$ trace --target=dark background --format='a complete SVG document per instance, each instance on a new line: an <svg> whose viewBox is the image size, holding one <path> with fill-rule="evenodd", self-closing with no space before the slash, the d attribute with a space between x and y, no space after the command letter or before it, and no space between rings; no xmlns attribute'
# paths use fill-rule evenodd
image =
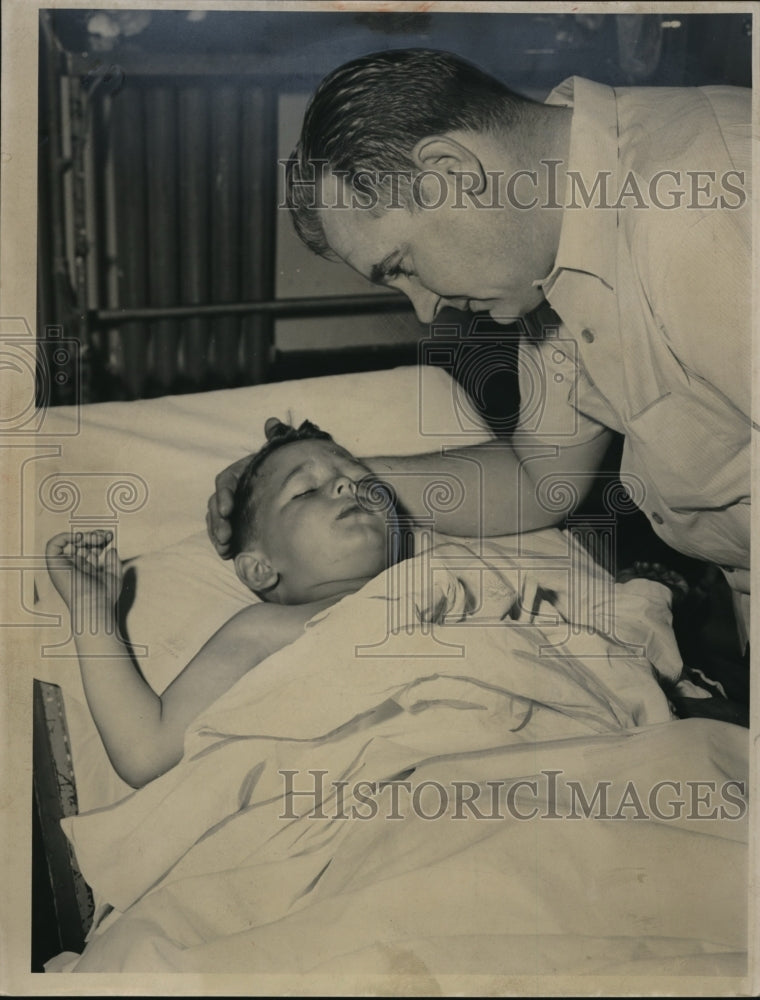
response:
<svg viewBox="0 0 760 1000"><path fill-rule="evenodd" d="M186 58L191 71L202 69L198 61L226 55L229 75L237 73L236 58L255 60L270 74L312 84L342 62L361 54L388 48L415 46L448 49L469 59L516 88L552 87L565 76L578 73L608 84L693 85L711 83L750 84L751 14L654 14L457 13L277 12L209 12L200 20L190 20L182 11L153 11L145 28L124 18L119 35L112 35L120 23L105 28L92 20L98 8L77 11L59 9L53 12L53 31L66 50L90 58L110 51L129 70L150 59Z"/></svg>

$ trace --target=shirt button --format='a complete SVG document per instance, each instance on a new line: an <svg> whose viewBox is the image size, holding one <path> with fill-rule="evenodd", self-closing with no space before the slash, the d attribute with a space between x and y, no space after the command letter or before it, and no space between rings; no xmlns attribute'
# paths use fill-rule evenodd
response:
<svg viewBox="0 0 760 1000"><path fill-rule="evenodd" d="M581 334L582 338L588 343L593 343L595 336L592 330L588 328L584 328Z"/></svg>
<svg viewBox="0 0 760 1000"><path fill-rule="evenodd" d="M652 513L652 519L656 524L661 525L663 524L663 519L661 515L656 511Z"/></svg>

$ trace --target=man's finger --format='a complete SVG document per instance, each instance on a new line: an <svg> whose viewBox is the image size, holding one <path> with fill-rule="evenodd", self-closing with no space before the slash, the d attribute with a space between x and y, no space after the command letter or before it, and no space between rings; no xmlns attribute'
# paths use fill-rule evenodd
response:
<svg viewBox="0 0 760 1000"><path fill-rule="evenodd" d="M223 486L217 493L217 504L220 517L226 520L232 512L234 508L234 493L232 489Z"/></svg>
<svg viewBox="0 0 760 1000"><path fill-rule="evenodd" d="M238 477L234 470L234 466L230 466L218 473L215 479L215 489L218 494L223 489L230 489L234 490Z"/></svg>
<svg viewBox="0 0 760 1000"><path fill-rule="evenodd" d="M210 497L207 506L207 524L210 535L215 536L219 534L221 528L223 537L229 537L230 528L228 519L234 508L234 497L231 491L223 489Z"/></svg>
<svg viewBox="0 0 760 1000"><path fill-rule="evenodd" d="M216 527L216 536L218 543L226 547L229 543L232 535L232 527L230 521L224 520L218 523Z"/></svg>
<svg viewBox="0 0 760 1000"><path fill-rule="evenodd" d="M215 487L217 494L223 489L229 489L233 494L239 479L246 467L250 459L250 456L245 456L239 459L231 465L222 470L215 478Z"/></svg>
<svg viewBox="0 0 760 1000"><path fill-rule="evenodd" d="M211 508L210 503L206 515L206 523L208 536L215 550L220 557L224 559L229 558L229 547L228 543L231 530L228 522L218 518L214 519Z"/></svg>
<svg viewBox="0 0 760 1000"><path fill-rule="evenodd" d="M207 527L210 533L214 522L218 517L218 505L216 497L216 494L212 494L208 499L207 503L206 520Z"/></svg>
<svg viewBox="0 0 760 1000"><path fill-rule="evenodd" d="M226 519L221 514L219 510L218 498L216 494L209 498L206 515L206 523L209 536L215 541L220 527L226 523Z"/></svg>

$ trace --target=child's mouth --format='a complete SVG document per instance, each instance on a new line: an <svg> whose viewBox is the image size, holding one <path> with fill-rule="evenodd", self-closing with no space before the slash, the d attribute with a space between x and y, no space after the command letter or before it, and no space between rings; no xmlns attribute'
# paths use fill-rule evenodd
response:
<svg viewBox="0 0 760 1000"><path fill-rule="evenodd" d="M336 520L345 518L354 513L366 512L364 510L357 502L354 501L349 504L337 515Z"/></svg>

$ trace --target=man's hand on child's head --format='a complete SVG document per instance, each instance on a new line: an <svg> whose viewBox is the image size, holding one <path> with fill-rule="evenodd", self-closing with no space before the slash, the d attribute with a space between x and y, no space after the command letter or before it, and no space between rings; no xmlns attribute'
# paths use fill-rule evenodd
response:
<svg viewBox="0 0 760 1000"><path fill-rule="evenodd" d="M123 567L115 548L108 548L113 538L112 531L98 530L90 532L61 533L53 537L46 546L46 562L51 581L73 614L81 615L88 609L96 614L101 624L110 617L121 590Z"/></svg>
<svg viewBox="0 0 760 1000"><path fill-rule="evenodd" d="M234 497L238 481L250 459L249 455L232 464L217 475L215 482L215 493L209 497L206 516L207 533L218 555L224 559L230 558L230 544L232 529L229 519L234 507Z"/></svg>

